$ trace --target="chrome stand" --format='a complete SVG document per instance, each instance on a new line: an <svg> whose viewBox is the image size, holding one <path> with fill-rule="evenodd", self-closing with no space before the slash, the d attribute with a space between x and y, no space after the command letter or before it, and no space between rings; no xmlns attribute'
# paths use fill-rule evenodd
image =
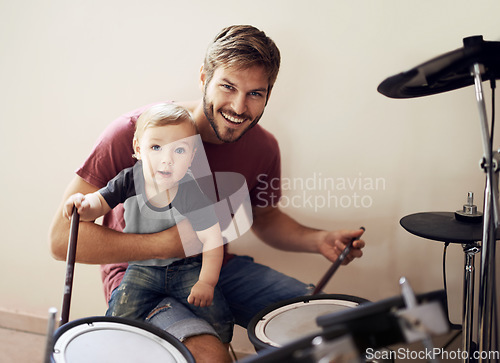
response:
<svg viewBox="0 0 500 363"><path fill-rule="evenodd" d="M474 296L475 274L475 269L474 264L475 256L480 250L479 244L476 242L461 245L465 254L464 263L463 296L463 320L462 331L463 341L462 348L464 352L470 353L471 351L473 339L473 318ZM463 361L466 363L470 363L471 353Z"/></svg>
<svg viewBox="0 0 500 363"><path fill-rule="evenodd" d="M495 277L496 241L500 213L499 202L499 171L500 159L499 152L493 152L493 137L490 133L483 94L482 81L490 80L493 91L496 80L500 78L500 42L485 42L482 36L473 36L463 39L464 47L434 58L409 70L385 79L377 88L380 93L393 98L407 98L431 95L467 86L474 84L476 97L480 115L482 139L484 154L482 166L486 175L486 181L483 214L483 224L481 246L481 257L477 336L480 362L499 361L498 354L493 357L489 354L498 349L499 340ZM467 300L464 314L468 330L466 340L470 343L471 335L472 314L468 316L468 311L472 311L473 302L469 295L472 291L473 285L466 285L467 293ZM469 345L468 349L475 349Z"/></svg>
<svg viewBox="0 0 500 363"><path fill-rule="evenodd" d="M498 179L498 168L500 158L498 152L493 153L491 140L493 136L489 132L482 86L481 71L482 66L476 62L471 69L474 80L475 92L480 116L484 157L483 167L486 174L486 182L484 202L483 223L483 232L481 248L480 284L479 299L478 348L480 352L490 352L492 348L492 323L498 324L495 316L496 297L494 293L495 287L495 255L496 233L499 222L499 202ZM489 357L482 357L482 353L479 362L490 362Z"/></svg>

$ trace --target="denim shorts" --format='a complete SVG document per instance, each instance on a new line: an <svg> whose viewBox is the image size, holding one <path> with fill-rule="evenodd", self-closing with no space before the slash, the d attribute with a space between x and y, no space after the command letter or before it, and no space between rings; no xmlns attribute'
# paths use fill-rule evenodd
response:
<svg viewBox="0 0 500 363"><path fill-rule="evenodd" d="M199 320L204 321L204 329L196 334L206 333L218 336L222 342L227 343L231 341L234 323L232 314L219 287L215 286L213 302L209 307L198 307L186 302L192 287L198 280L201 267L201 258L196 257L177 261L166 267L129 265L121 283L113 292L109 304L109 308L105 315L142 320L156 321L170 328L165 330L185 330L190 331L192 326L198 331ZM186 338L189 334L181 332L182 338ZM176 316L174 320L170 320L170 315ZM174 323L179 323L177 329Z"/></svg>
<svg viewBox="0 0 500 363"><path fill-rule="evenodd" d="M174 297L169 296L163 299L146 314L146 320L175 336L182 341L188 337L203 334L218 335L223 343L229 343L232 337L232 327L231 334L220 334L217 324L227 325L232 322L246 328L253 316L271 304L295 297L309 295L315 286L306 284L263 265L255 263L251 257L245 256L235 256L224 265L221 272L218 286L223 295L226 306L230 308L229 317L224 311L222 319L217 322L218 318L211 318L210 324L194 311L188 304L184 304ZM113 300L117 288L110 299Z"/></svg>

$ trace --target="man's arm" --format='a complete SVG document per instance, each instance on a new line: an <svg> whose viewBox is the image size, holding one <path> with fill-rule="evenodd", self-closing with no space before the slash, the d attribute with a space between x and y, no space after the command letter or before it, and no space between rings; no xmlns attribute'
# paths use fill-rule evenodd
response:
<svg viewBox="0 0 500 363"><path fill-rule="evenodd" d="M282 250L300 252L320 253L333 262L340 254L345 247L353 238L361 236L363 232L362 230L342 231L328 231L313 229L302 225L283 212L277 207L267 206L269 207L253 207L253 214L254 219L252 228L258 237L268 244L274 247ZM363 240L354 241L353 248L344 262L345 264L362 255L361 249L366 245Z"/></svg>
<svg viewBox="0 0 500 363"><path fill-rule="evenodd" d="M184 250L179 235L178 229L182 229L183 236L190 235L197 239L196 235L188 224L182 223L162 232L151 234L131 234L118 232L91 222L80 222L78 238L76 260L81 263L96 264L102 264L124 262L157 258L184 257ZM63 200L55 215L50 229L49 240L52 256L58 260L66 260L70 223L67 218L63 217L63 205L70 195L77 193L87 194L95 192L98 188L88 183L77 175L71 182L64 193Z"/></svg>

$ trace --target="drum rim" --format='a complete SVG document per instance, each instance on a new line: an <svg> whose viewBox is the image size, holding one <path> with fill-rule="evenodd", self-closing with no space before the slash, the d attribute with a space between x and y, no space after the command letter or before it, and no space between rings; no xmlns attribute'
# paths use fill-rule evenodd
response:
<svg viewBox="0 0 500 363"><path fill-rule="evenodd" d="M283 310L287 306L299 303L304 303L307 301L315 302L321 300L328 300L347 301L359 304L371 302L369 300L356 296L344 294L321 294L319 295L309 295L296 297L272 304L259 312L252 318L247 328L247 332L249 339L254 346L260 349L265 349L270 347L276 349L282 347L277 345L273 345L258 338L255 332L257 327L264 317L270 313L279 309Z"/></svg>
<svg viewBox="0 0 500 363"><path fill-rule="evenodd" d="M74 320L59 327L54 334L52 342L52 350L54 350L58 341L64 334L72 329L86 324L101 323L115 323L140 329L158 337L162 339L178 350L188 363L195 363L194 357L185 345L179 340L171 334L149 323L144 322L121 317L94 316Z"/></svg>

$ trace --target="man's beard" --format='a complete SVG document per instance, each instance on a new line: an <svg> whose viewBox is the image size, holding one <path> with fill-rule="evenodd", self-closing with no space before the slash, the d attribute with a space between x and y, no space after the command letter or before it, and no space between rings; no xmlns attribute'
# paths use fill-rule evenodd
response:
<svg viewBox="0 0 500 363"><path fill-rule="evenodd" d="M208 102L205 94L203 97L203 107L204 113L211 126L214 131L217 138L221 141L225 143L230 143L238 141L243 135L257 124L261 118L263 114L263 112L251 122L251 124L238 135L234 135L241 130L227 129L225 135L221 135L221 131L215 122L214 111L213 104Z"/></svg>

